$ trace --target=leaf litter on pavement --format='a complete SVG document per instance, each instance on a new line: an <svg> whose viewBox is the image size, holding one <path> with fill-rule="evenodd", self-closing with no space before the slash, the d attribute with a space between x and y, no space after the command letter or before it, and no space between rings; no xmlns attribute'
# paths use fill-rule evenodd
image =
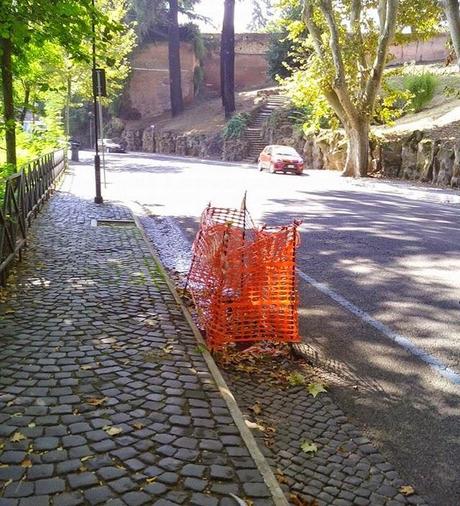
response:
<svg viewBox="0 0 460 506"><path fill-rule="evenodd" d="M282 389L313 384L322 384L318 379L319 371L311 366L305 361L294 356L288 344L262 342L242 350L236 345L229 345L225 349L217 351L214 355L219 366L236 377L250 376L253 382L264 385Z"/></svg>
<svg viewBox="0 0 460 506"><path fill-rule="evenodd" d="M314 397L320 393L325 392L326 388L319 378L319 372L303 360L294 356L288 344L262 342L255 345L242 349L236 345L230 345L224 350L220 350L214 354L216 360L219 366L234 378L239 379L250 379L252 383L259 384L278 391L282 391L293 388L301 388ZM264 411L263 398L259 400L254 399L254 403L247 407L249 417L246 421L246 425L251 429L258 430L266 447L271 448L274 443L277 431L275 426L280 422L272 419ZM309 452L313 453L317 451L317 446L313 445Z"/></svg>

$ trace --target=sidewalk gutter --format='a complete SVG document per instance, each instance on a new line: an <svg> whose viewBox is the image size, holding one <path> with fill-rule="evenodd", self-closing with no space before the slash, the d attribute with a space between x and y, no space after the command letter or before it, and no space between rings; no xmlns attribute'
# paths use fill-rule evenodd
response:
<svg viewBox="0 0 460 506"><path fill-rule="evenodd" d="M189 324L198 343L204 346L203 356L216 385L225 401L235 423L246 446L264 480L272 495L275 506L290 506L273 472L250 430L247 426L242 413L234 397L224 379L212 356L206 348L206 343L201 333L195 324L187 308L180 297L173 282L169 276L147 236L139 219L131 209L136 225L141 232L144 240L149 250L165 280L173 296L180 307L184 316Z"/></svg>

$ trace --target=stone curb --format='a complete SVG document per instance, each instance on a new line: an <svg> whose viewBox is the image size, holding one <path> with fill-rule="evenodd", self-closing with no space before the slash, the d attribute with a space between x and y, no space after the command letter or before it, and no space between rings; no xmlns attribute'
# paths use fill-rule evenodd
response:
<svg viewBox="0 0 460 506"><path fill-rule="evenodd" d="M268 462L259 447L253 435L247 426L242 413L234 397L225 381L212 356L207 349L205 341L201 333L195 324L187 308L182 301L173 282L164 268L156 252L151 244L139 219L131 210L134 219L137 227L140 231L150 253L157 264L159 269L165 280L171 293L179 306L197 341L200 345L204 346L203 356L216 385L225 401L235 423L246 446L265 482L272 495L275 506L288 506L289 504Z"/></svg>

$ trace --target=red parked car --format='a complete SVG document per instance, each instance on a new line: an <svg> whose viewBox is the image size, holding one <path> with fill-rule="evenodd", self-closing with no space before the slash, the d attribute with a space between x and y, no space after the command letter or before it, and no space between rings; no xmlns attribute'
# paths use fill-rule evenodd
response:
<svg viewBox="0 0 460 506"><path fill-rule="evenodd" d="M288 146L276 145L270 145L265 147L259 156L258 163L258 167L260 171L267 169L272 173L278 172L292 172L298 175L303 175L304 160L302 158L294 148Z"/></svg>

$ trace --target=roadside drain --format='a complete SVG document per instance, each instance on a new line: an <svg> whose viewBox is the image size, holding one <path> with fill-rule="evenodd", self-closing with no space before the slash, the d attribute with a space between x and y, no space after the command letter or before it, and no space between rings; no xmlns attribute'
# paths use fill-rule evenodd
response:
<svg viewBox="0 0 460 506"><path fill-rule="evenodd" d="M129 228L137 228L134 220L127 220L107 219L91 219L91 227L108 227Z"/></svg>

